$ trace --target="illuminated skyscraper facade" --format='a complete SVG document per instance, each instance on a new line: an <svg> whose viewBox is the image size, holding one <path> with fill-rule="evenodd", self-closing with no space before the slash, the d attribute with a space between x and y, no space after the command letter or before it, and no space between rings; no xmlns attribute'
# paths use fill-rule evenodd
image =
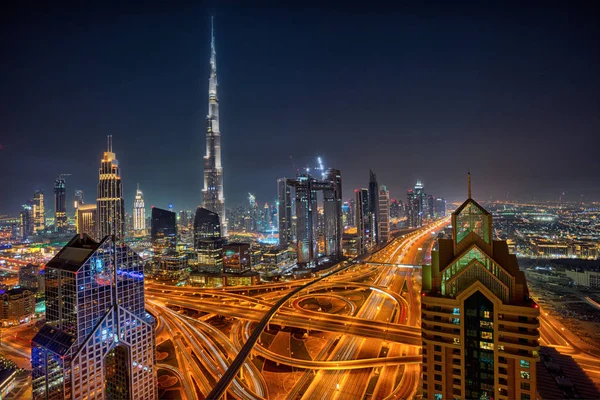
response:
<svg viewBox="0 0 600 400"><path fill-rule="evenodd" d="M371 169L369 172L369 185L368 190L369 194L368 203L368 210L370 229L372 236L374 244L380 244L379 231L379 224L378 220L379 214L379 187L375 173Z"/></svg>
<svg viewBox="0 0 600 400"><path fill-rule="evenodd" d="M80 204L77 209L76 214L76 226L78 235L84 233L91 237L92 239L97 240L97 206L94 204Z"/></svg>
<svg viewBox="0 0 600 400"><path fill-rule="evenodd" d="M78 207L84 204L84 194L83 190L79 189L76 189L74 192L74 208L76 213L78 208Z"/></svg>
<svg viewBox="0 0 600 400"><path fill-rule="evenodd" d="M32 210L33 214L34 230L35 233L39 233L43 232L46 228L45 209L44 195L43 191L39 190L35 192L33 198L33 206Z"/></svg>
<svg viewBox="0 0 600 400"><path fill-rule="evenodd" d="M516 257L509 253L506 241L492 240L492 216L470 197L470 188L468 198L452 215L453 239L438 239L438 250L432 253L432 265L423 267L422 302L423 378L423 398L428 399L447 399L458 398L477 399L528 400L536 398L536 365L539 347L539 309L536 303L530 299L524 273L520 271Z"/></svg>
<svg viewBox="0 0 600 400"><path fill-rule="evenodd" d="M134 201L133 216L133 225L134 235L138 236L142 236L146 234L146 225L145 206L142 192L139 188L139 183L138 185Z"/></svg>
<svg viewBox="0 0 600 400"><path fill-rule="evenodd" d="M153 400L158 398L155 365L155 320L144 310L144 285L143 262L128 246L114 243L109 235L98 243L85 235L76 235L46 266L45 274L46 290L46 322L32 340L32 376L33 398L42 400L85 399L120 399L127 400L146 399Z"/></svg>
<svg viewBox="0 0 600 400"><path fill-rule="evenodd" d="M383 244L388 242L390 238L390 206L389 193L386 186L384 184L380 187L378 199L379 203L378 210L378 221L379 243Z"/></svg>
<svg viewBox="0 0 600 400"><path fill-rule="evenodd" d="M118 161L112 147L112 135L108 135L108 147L104 154L99 172L99 178L97 198L98 238L103 238L104 236L114 234L117 241L124 240L124 205L123 192Z"/></svg>
<svg viewBox="0 0 600 400"><path fill-rule="evenodd" d="M198 266L200 270L207 272L222 272L223 262L223 240L221 234L221 228L218 214L202 207L198 207L195 214L194 225L194 247L198 257Z"/></svg>
<svg viewBox="0 0 600 400"><path fill-rule="evenodd" d="M55 181L54 188L54 201L55 231L61 233L66 231L68 227L66 211L66 183L64 177L60 174Z"/></svg>
<svg viewBox="0 0 600 400"><path fill-rule="evenodd" d="M355 191L356 197L355 208L355 213L357 232L357 251L359 255L364 253L372 246L373 240L371 225L371 219L369 213L369 190L364 188Z"/></svg>
<svg viewBox="0 0 600 400"><path fill-rule="evenodd" d="M19 215L19 238L23 240L27 240L33 235L34 231L34 227L33 208L31 204L26 204L22 206L21 211Z"/></svg>
<svg viewBox="0 0 600 400"><path fill-rule="evenodd" d="M278 183L285 202L288 195L291 201L291 192L287 192L291 186L295 192L295 225L293 215L289 224L283 227L291 230L291 236L296 238L298 264L308 264L314 262L319 256L317 239L319 235L317 199L317 192L323 192L323 202L322 229L324 243L322 255L337 258L342 255L342 235L343 231L342 218L342 183L340 170L331 168L322 173L322 179L317 179L309 174L299 174L293 179L280 179ZM282 197L280 197L280 212L291 214L291 203L288 211L282 209ZM283 185L286 185L285 192Z"/></svg>
<svg viewBox="0 0 600 400"><path fill-rule="evenodd" d="M281 178L277 180L278 194L278 216L279 238L279 247L283 249L287 248L290 244L292 240L292 217L291 188L287 183L287 178Z"/></svg>
<svg viewBox="0 0 600 400"><path fill-rule="evenodd" d="M227 222L225 213L225 209L223 187L223 171L221 163L221 135L219 125L219 104L217 90L218 86L217 81L216 52L214 33L214 28L211 37L210 77L209 80L209 99L207 121L206 148L206 154L204 157L204 177L203 202L203 207L218 214L221 222L222 236L227 236Z"/></svg>

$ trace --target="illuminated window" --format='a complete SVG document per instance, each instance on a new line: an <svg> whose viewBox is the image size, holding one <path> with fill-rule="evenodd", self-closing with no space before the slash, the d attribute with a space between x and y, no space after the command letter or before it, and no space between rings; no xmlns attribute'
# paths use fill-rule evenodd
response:
<svg viewBox="0 0 600 400"><path fill-rule="evenodd" d="M442 400L442 394L438 393L435 393L434 396L434 400ZM436 390L438 390L437 387L436 388ZM441 389L442 388L438 389L441 390ZM437 386L439 385L435 385Z"/></svg>
<svg viewBox="0 0 600 400"><path fill-rule="evenodd" d="M454 308L453 310L453 314L456 315L460 315L460 308Z"/></svg>
<svg viewBox="0 0 600 400"><path fill-rule="evenodd" d="M489 329L493 329L493 322L480 320L480 327Z"/></svg>
<svg viewBox="0 0 600 400"><path fill-rule="evenodd" d="M460 319L458 318L453 318L452 320L453 324L458 325L460 325Z"/></svg>
<svg viewBox="0 0 600 400"><path fill-rule="evenodd" d="M485 318L489 319L490 317L490 311L486 311L488 310L484 311L483 315L484 317Z"/></svg>
<svg viewBox="0 0 600 400"><path fill-rule="evenodd" d="M469 202L460 212L456 217L456 243L461 242L469 233L473 232L489 245L489 234L490 230L488 218L485 214L484 210L476 206L473 202Z"/></svg>
<svg viewBox="0 0 600 400"><path fill-rule="evenodd" d="M480 349L485 350L493 350L493 343L483 342L485 341L480 341Z"/></svg>
<svg viewBox="0 0 600 400"><path fill-rule="evenodd" d="M493 334L491 333L493 332L481 332L481 338L484 339L492 339Z"/></svg>
<svg viewBox="0 0 600 400"><path fill-rule="evenodd" d="M520 371L520 377L523 379L529 380L530 378L530 372L528 371Z"/></svg>
<svg viewBox="0 0 600 400"><path fill-rule="evenodd" d="M530 362L526 360L520 360L520 366L523 368L530 368Z"/></svg>
<svg viewBox="0 0 600 400"><path fill-rule="evenodd" d="M454 344L456 345L460 345L460 339L458 338L454 338Z"/></svg>
<svg viewBox="0 0 600 400"><path fill-rule="evenodd" d="M502 345L498 345L498 350L500 351L504 351L504 346Z"/></svg>

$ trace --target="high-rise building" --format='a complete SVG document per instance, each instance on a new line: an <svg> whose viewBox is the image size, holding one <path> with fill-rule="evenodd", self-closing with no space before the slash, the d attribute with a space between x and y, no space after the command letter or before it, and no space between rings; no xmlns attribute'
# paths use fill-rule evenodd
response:
<svg viewBox="0 0 600 400"><path fill-rule="evenodd" d="M84 204L84 193L82 189L76 189L74 192L74 205L75 213L77 213L77 211L78 207Z"/></svg>
<svg viewBox="0 0 600 400"><path fill-rule="evenodd" d="M194 247L198 257L198 265L200 270L207 272L222 272L223 262L223 240L221 234L221 228L218 214L202 207L198 207L195 214L194 225Z"/></svg>
<svg viewBox="0 0 600 400"><path fill-rule="evenodd" d="M34 232L39 233L43 232L46 228L45 210L44 195L43 191L39 190L34 192L33 201L33 208L32 210L33 214Z"/></svg>
<svg viewBox="0 0 600 400"><path fill-rule="evenodd" d="M414 228L419 227L423 225L423 219L427 210L427 200L426 195L423 189L423 185L421 181L417 179L414 189L409 189L407 193L407 202L406 206L407 222L408 226Z"/></svg>
<svg viewBox="0 0 600 400"><path fill-rule="evenodd" d="M308 173L297 175L295 179L280 179L279 183L295 189L295 215L291 219L291 236L296 238L298 264L308 264L314 262L319 256L319 248L318 243L322 234L322 255L337 258L342 255L342 235L343 231L342 220L342 197L341 174L339 170L331 168L322 174L322 179L316 179ZM323 203L322 214L320 218L317 200L317 194L320 190L323 194ZM286 187L284 197L288 194Z"/></svg>
<svg viewBox="0 0 600 400"><path fill-rule="evenodd" d="M138 236L142 236L146 234L146 223L145 206L142 192L139 188L139 184L138 184L134 201L133 218L133 225L134 235Z"/></svg>
<svg viewBox="0 0 600 400"><path fill-rule="evenodd" d="M343 232L342 209L342 182L341 173L338 169L329 168L326 172L322 185L324 214L324 256L329 257L338 258L342 256L342 238Z"/></svg>
<svg viewBox="0 0 600 400"><path fill-rule="evenodd" d="M155 255L159 255L165 252L175 252L177 247L177 230L176 213L156 207L152 207L151 218L151 239Z"/></svg>
<svg viewBox="0 0 600 400"><path fill-rule="evenodd" d="M369 215L369 190L364 188L355 191L356 195L356 212L355 210L357 233L357 251L359 255L364 253L372 246L372 240L371 219Z"/></svg>
<svg viewBox="0 0 600 400"><path fill-rule="evenodd" d="M19 235L20 239L25 240L29 239L33 235L34 231L33 208L30 204L22 205L22 209L19 216Z"/></svg>
<svg viewBox="0 0 600 400"><path fill-rule="evenodd" d="M99 178L97 198L97 211L98 233L97 237L101 240L107 235L114 234L117 241L124 240L124 227L125 221L123 192L119 165L112 147L112 135L108 135L108 147L104 154L99 172Z"/></svg>
<svg viewBox="0 0 600 400"><path fill-rule="evenodd" d="M369 195L368 212L370 220L370 229L372 233L372 236L374 243L379 244L381 243L379 236L379 224L378 220L379 214L379 188L376 176L374 172L371 169L369 172L370 177L369 180L369 188L368 186Z"/></svg>
<svg viewBox="0 0 600 400"><path fill-rule="evenodd" d="M470 183L468 199L452 214L453 239L438 239L438 250L432 252L432 265L423 267L422 306L423 374L423 398L428 399L464 398L473 399L536 399L536 363L539 359L539 309L536 303L530 299L524 273L520 271L516 257L509 253L506 241L493 240L492 216L471 198Z"/></svg>
<svg viewBox="0 0 600 400"><path fill-rule="evenodd" d="M76 216L76 225L77 233L81 234L85 233L93 239L97 240L97 208L96 204L80 204L77 209Z"/></svg>
<svg viewBox="0 0 600 400"><path fill-rule="evenodd" d="M66 183L63 175L59 175L55 181L54 188L54 205L55 227L55 231L61 233L65 232L67 230L68 226L66 211Z"/></svg>
<svg viewBox="0 0 600 400"><path fill-rule="evenodd" d="M157 391L155 345L155 325L153 317L144 310L144 282L143 263L139 256L126 245L114 242L112 236L105 236L102 241L96 242L86 235L77 235L51 260L46 264L45 274L46 286L46 323L33 338L31 355L33 399L55 400L72 399L158 399Z"/></svg>
<svg viewBox="0 0 600 400"><path fill-rule="evenodd" d="M292 240L292 213L291 192L291 188L288 184L286 178L281 178L277 180L278 190L278 214L279 236L279 245L280 249L284 249L288 247Z"/></svg>
<svg viewBox="0 0 600 400"><path fill-rule="evenodd" d="M437 198L435 204L435 212L439 218L445 217L446 215L446 200L443 198Z"/></svg>
<svg viewBox="0 0 600 400"><path fill-rule="evenodd" d="M179 218L178 222L180 227L183 228L187 229L189 225L188 215L186 211L184 210L180 210L179 214Z"/></svg>
<svg viewBox="0 0 600 400"><path fill-rule="evenodd" d="M209 96L207 122L206 147L206 154L204 157L204 177L203 202L203 207L218 214L221 222L222 236L227 237L227 222L225 213L225 209L223 187L223 171L221 163L221 135L219 125L219 104L217 90L218 86L217 81L216 52L214 30L213 28L211 38L211 54L210 61Z"/></svg>
<svg viewBox="0 0 600 400"><path fill-rule="evenodd" d="M436 200L435 196L431 195L427 195L427 217L431 219L435 219L435 204Z"/></svg>
<svg viewBox="0 0 600 400"><path fill-rule="evenodd" d="M379 214L378 218L379 244L387 243L390 238L390 210L389 193L385 185L381 185L378 198L379 203L378 210Z"/></svg>
<svg viewBox="0 0 600 400"><path fill-rule="evenodd" d="M390 203L390 218L393 219L399 219L405 216L405 212L403 208L403 204L402 200L392 199Z"/></svg>

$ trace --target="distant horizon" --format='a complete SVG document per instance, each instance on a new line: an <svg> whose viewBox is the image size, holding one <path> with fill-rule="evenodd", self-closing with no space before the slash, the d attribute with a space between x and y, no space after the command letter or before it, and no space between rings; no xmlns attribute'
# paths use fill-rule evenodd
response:
<svg viewBox="0 0 600 400"><path fill-rule="evenodd" d="M127 213L131 211L138 182L149 206L173 203L175 209L193 209L202 202L210 48L210 14L215 16L225 206L231 209L244 202L249 191L262 203L276 200L276 178L293 176L298 168L315 165L317 156L342 173L343 199L351 199L353 189L367 186L371 168L393 197L404 200L408 189L420 178L427 193L458 202L466 191L466 171L473 172L473 194L478 199L513 198L522 201L558 199L564 191L570 200L600 201L600 156L600 121L597 117L600 61L594 38L600 36L600 28L587 8L486 7L480 8L441 7L436 11L417 5L371 11L366 19L361 8L322 7L318 14L307 8L242 8L223 6L210 9L195 5L149 5L142 10L127 4L121 6L27 7L15 4L2 15L2 49L8 61L0 65L1 103L4 115L0 139L0 210L13 214L41 188L52 206L52 181L61 173L73 174L66 179L69 213L74 189L84 189L86 202L95 201L99 166L108 133L114 136L114 150L120 162Z"/></svg>

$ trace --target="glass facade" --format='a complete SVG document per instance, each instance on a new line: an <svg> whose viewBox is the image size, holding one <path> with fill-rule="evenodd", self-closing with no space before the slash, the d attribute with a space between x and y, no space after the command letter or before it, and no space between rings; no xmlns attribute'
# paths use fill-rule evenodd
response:
<svg viewBox="0 0 600 400"><path fill-rule="evenodd" d="M143 262L127 245L115 245L109 237L99 244L86 236L75 236L46 266L46 304L47 312L46 323L32 340L33 399L89 398L154 399L158 396L155 381L155 351L154 320L144 309L144 285ZM108 389L124 394L114 397L108 395ZM127 374L127 385L124 386L123 374ZM123 360L132 363L132 368L127 367Z"/></svg>
<svg viewBox="0 0 600 400"><path fill-rule="evenodd" d="M473 232L484 241L488 244L490 244L490 227L486 212L475 204L474 202L470 201L466 205L456 216L456 244L460 243L469 233Z"/></svg>
<svg viewBox="0 0 600 400"><path fill-rule="evenodd" d="M465 357L464 361L465 369L465 383L466 397L470 399L492 399L494 396L494 350L493 327L485 323L493 323L493 304L481 292L477 291L464 302L465 312L464 322L465 326Z"/></svg>

